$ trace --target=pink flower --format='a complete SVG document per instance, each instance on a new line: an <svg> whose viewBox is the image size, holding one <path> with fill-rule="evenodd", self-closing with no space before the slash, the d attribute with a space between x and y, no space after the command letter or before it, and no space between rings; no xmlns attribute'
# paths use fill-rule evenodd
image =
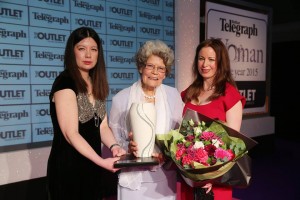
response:
<svg viewBox="0 0 300 200"><path fill-rule="evenodd" d="M181 162L182 160L182 165L185 166L186 165L190 165L193 159L192 158L189 154L185 154L187 155L183 156Z"/></svg>
<svg viewBox="0 0 300 200"><path fill-rule="evenodd" d="M215 134L214 132L209 131L207 132L203 132L200 137L201 141L202 140L210 141L210 140L218 138Z"/></svg>
<svg viewBox="0 0 300 200"><path fill-rule="evenodd" d="M211 144L206 145L204 148L206 152L207 150L207 152L209 156L213 156L217 148L213 145Z"/></svg>
<svg viewBox="0 0 300 200"><path fill-rule="evenodd" d="M186 150L182 144L179 144L177 145L178 149L176 152L175 158L177 159L175 160L180 160L183 155L184 153L185 155Z"/></svg>
<svg viewBox="0 0 300 200"><path fill-rule="evenodd" d="M219 149L216 149L214 156L218 159L220 159L222 161L229 161L233 159L234 158L234 154L233 154L232 150L228 149L230 150L225 150L221 148L217 148Z"/></svg>
<svg viewBox="0 0 300 200"><path fill-rule="evenodd" d="M188 141L193 141L195 137L194 135L188 135L188 137L187 135L185 139Z"/></svg>
<svg viewBox="0 0 300 200"><path fill-rule="evenodd" d="M208 158L208 154L207 151L206 151L202 148L198 148L200 149L195 149L194 152L194 156L193 154L194 160L194 161L198 162L206 166L210 166L209 165L207 162Z"/></svg>

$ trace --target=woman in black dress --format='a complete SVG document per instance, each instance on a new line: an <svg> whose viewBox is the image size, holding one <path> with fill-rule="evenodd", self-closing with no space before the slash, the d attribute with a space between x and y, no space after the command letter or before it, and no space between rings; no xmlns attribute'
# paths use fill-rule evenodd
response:
<svg viewBox="0 0 300 200"><path fill-rule="evenodd" d="M118 160L118 156L125 154L125 150L118 145L108 125L107 120L105 99L107 98L109 89L107 80L102 46L98 35L93 29L86 27L81 27L72 32L66 44L64 63L64 70L54 81L50 95L50 109L54 132L54 136L51 151L48 162L47 175L49 194L49 199L54 200L102 200L104 182L102 174L103 170L108 170L115 173L118 169L113 167L114 162ZM114 157L105 159L101 157L101 142L109 147Z"/></svg>

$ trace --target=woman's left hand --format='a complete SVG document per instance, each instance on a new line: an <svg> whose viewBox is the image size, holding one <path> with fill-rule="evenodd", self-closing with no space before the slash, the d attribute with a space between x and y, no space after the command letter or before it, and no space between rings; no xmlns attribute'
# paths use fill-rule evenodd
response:
<svg viewBox="0 0 300 200"><path fill-rule="evenodd" d="M154 157L158 158L160 164L164 163L165 161L165 156L161 153L152 153L152 157Z"/></svg>

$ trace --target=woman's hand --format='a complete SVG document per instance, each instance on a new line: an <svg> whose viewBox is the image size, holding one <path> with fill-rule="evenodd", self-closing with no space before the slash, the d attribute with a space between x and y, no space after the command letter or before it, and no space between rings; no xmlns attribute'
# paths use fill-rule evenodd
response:
<svg viewBox="0 0 300 200"><path fill-rule="evenodd" d="M121 169L119 168L114 168L114 163L120 159L120 157L115 157L111 158L107 158L103 159L103 162L99 165L109 171L114 173L119 170Z"/></svg>
<svg viewBox="0 0 300 200"><path fill-rule="evenodd" d="M131 132L129 132L128 137L129 137L128 150L129 153L133 153L137 158L137 153L138 147L136 146L138 146L136 142L133 141L133 133Z"/></svg>
<svg viewBox="0 0 300 200"><path fill-rule="evenodd" d="M117 146L114 146L111 150L113 157L119 157L125 154L126 154L126 150L119 146L119 145L115 145Z"/></svg>
<svg viewBox="0 0 300 200"><path fill-rule="evenodd" d="M202 188L206 189L206 194L210 192L212 189L212 183L207 183L207 184L202 187Z"/></svg>
<svg viewBox="0 0 300 200"><path fill-rule="evenodd" d="M165 161L165 156L161 153L152 153L152 157L154 157L158 158L160 164L164 163Z"/></svg>

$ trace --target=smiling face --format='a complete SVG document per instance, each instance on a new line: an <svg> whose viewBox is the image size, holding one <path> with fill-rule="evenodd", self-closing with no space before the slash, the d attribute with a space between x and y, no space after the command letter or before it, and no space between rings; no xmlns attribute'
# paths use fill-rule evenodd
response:
<svg viewBox="0 0 300 200"><path fill-rule="evenodd" d="M215 51L210 47L204 47L199 51L198 58L198 70L200 74L203 78L204 80L213 79L216 73L217 69L217 60Z"/></svg>
<svg viewBox="0 0 300 200"><path fill-rule="evenodd" d="M163 83L162 82L165 78L166 77L165 72L161 72L164 67L165 69L165 65L163 61L160 57L155 55L151 55L148 59L146 63L146 65L151 66L151 64L153 69L150 68L152 67L146 67L146 66L140 69L139 71L141 74L141 75L142 86L145 91L147 90L150 91L156 90L154 89Z"/></svg>
<svg viewBox="0 0 300 200"><path fill-rule="evenodd" d="M81 73L82 72L87 72L95 66L97 62L98 56L98 49L97 44L93 38L87 37L89 38L86 38L77 43L74 48L75 58L76 56L76 62Z"/></svg>

